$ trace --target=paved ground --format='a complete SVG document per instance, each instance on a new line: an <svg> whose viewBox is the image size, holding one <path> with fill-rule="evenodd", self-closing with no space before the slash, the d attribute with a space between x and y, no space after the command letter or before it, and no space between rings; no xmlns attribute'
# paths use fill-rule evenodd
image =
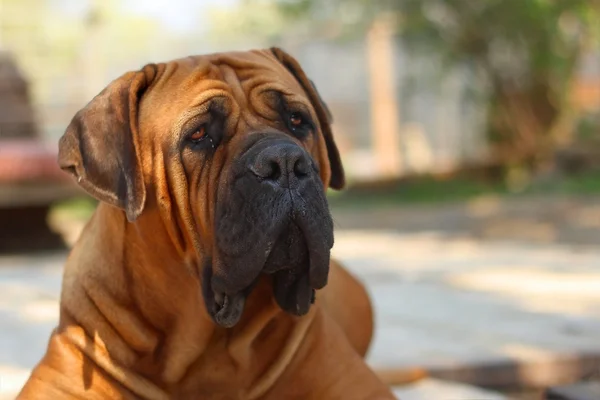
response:
<svg viewBox="0 0 600 400"><path fill-rule="evenodd" d="M394 370L424 366L440 378L459 378L479 384L518 380L542 384L565 376L564 365L574 374L592 373L594 358L580 369L576 364L600 352L600 251L501 243L482 243L466 238L446 238L435 233L405 234L389 231L339 231L334 253L367 283L377 309L377 332L368 360L374 367L394 376ZM47 336L56 322L61 267L65 254L59 253L40 256L0 256L0 393L17 389L45 348ZM504 371L478 376L478 371L487 366L493 368L505 367Z"/></svg>
<svg viewBox="0 0 600 400"><path fill-rule="evenodd" d="M344 260L347 266L365 280L374 299L378 325L375 341L369 359L374 368L385 370L423 366L439 377L456 379L481 385L521 384L534 385L553 384L560 380L567 380L600 371L600 252L554 245L550 247L507 243L483 243L467 238L446 238L435 233L407 234L392 232L343 231L338 233L335 253Z"/></svg>
<svg viewBox="0 0 600 400"><path fill-rule="evenodd" d="M464 227L478 226L461 220L456 229L436 229L435 210L422 212L420 219L417 214L401 215L408 221L429 221L419 229L404 229L393 214L370 217L336 214L338 229L334 254L366 282L374 300L377 316L376 336L368 360L390 384L400 382L416 368L425 368L431 377L396 389L403 399L460 400L485 400L506 399L500 394L447 382L452 379L478 385L522 384L540 386L572 380L600 372L600 248L578 246L592 241L528 240L517 226L509 236L482 239ZM9 396L20 388L30 369L43 353L47 338L57 319L57 304L64 252L32 256L0 256L0 397ZM587 227L596 223L590 213L588 224L581 215L577 221ZM439 217L438 226L452 226ZM452 219L452 213L445 210L446 218ZM514 236L519 240L505 241Z"/></svg>

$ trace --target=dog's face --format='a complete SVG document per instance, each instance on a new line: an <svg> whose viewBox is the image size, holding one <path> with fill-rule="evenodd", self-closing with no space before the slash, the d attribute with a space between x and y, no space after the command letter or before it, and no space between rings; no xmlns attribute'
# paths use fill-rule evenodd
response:
<svg viewBox="0 0 600 400"><path fill-rule="evenodd" d="M295 315L303 315L308 311L316 289L322 288L327 282L330 250L333 244L333 227L325 195L326 187L342 188L344 180L343 171L331 131L329 113L312 84L294 59L279 49L190 57L169 63L148 65L138 72L129 73L116 80L76 115L60 143L59 162L62 168L74 174L82 187L99 199L124 210L132 222L148 213L159 212L167 224L176 224L180 248L192 247L198 257L198 272L207 309L214 321L224 327L233 326L241 316L246 298L261 275L272 275L274 297L281 308Z"/></svg>

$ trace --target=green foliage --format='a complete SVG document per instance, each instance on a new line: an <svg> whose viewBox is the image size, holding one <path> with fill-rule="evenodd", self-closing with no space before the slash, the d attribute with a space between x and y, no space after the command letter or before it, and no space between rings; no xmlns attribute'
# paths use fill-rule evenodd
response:
<svg viewBox="0 0 600 400"><path fill-rule="evenodd" d="M594 30L593 15L600 17L598 11L593 8L588 0L524 0L516 1L494 0L475 1L465 0L405 0L396 2L396 9L401 15L400 31L407 44L415 50L437 51L454 60L474 62L495 78L503 80L524 80L547 79L557 92L562 92L566 82L573 72L573 65L585 41Z"/></svg>
<svg viewBox="0 0 600 400"><path fill-rule="evenodd" d="M114 76L109 74L108 66L119 69L128 67L156 46L156 40L152 40L160 30L157 20L127 13L119 0L91 0L84 3L88 6L81 12L65 13L55 0L0 0L0 49L8 50L15 55L19 66L30 83L29 89L45 128L45 135L61 134L62 126L56 127L60 113L53 112L66 104L80 105L96 93ZM48 104L52 109L51 124L43 117Z"/></svg>
<svg viewBox="0 0 600 400"><path fill-rule="evenodd" d="M343 192L328 192L328 199L330 206L334 208L370 208L393 207L405 204L432 204L462 201L484 195L495 195L506 194L507 190L502 184L490 183L463 178L441 179L433 177L421 177L405 182L400 182L394 186L381 190L368 191L364 190L359 191L350 189Z"/></svg>
<svg viewBox="0 0 600 400"><path fill-rule="evenodd" d="M392 187L388 187L384 190L349 190L341 192L328 192L328 199L330 206L334 209L377 209L414 204L439 204L468 201L483 196L521 197L554 195L563 196L598 196L600 192L600 170L590 170L579 174L557 176L550 180L531 182L515 191L505 184L500 182L488 182L462 177L455 177L448 179L440 179L433 177L423 177L404 182L400 182Z"/></svg>
<svg viewBox="0 0 600 400"><path fill-rule="evenodd" d="M600 43L600 2L588 0L327 0L279 0L281 12L286 15L313 20L318 13L328 25L337 25L341 32L364 32L376 16L386 15L395 19L399 37L410 50L441 58L443 66L468 65L474 73L472 85L484 88L488 95L488 133L497 158L509 164L535 165L551 156L559 136L572 135L576 122L567 100L581 53ZM341 18L342 11L350 5L359 10L359 20ZM565 123L567 116L574 121L570 124Z"/></svg>
<svg viewBox="0 0 600 400"><path fill-rule="evenodd" d="M98 204L98 201L90 197L86 196L72 199L54 204L52 208L52 214L60 216L58 217L66 216L77 219L88 220L95 210Z"/></svg>
<svg viewBox="0 0 600 400"><path fill-rule="evenodd" d="M398 22L398 33L410 50L439 55L454 62L474 63L499 79L512 80L548 79L559 93L564 91L565 83L572 74L574 61L584 45L598 42L600 30L600 2L587 0L379 0L337 0L327 1L328 7L323 7L326 1L308 0L278 0L282 14L299 18L311 18L316 14L328 12L327 23L344 24L344 19L339 17L339 11L351 4L360 8L359 15L368 22L381 13L394 13ZM355 31L357 27L356 20L344 27L346 31Z"/></svg>
<svg viewBox="0 0 600 400"><path fill-rule="evenodd" d="M249 37L255 39L265 39L271 41L276 41L286 32L286 28L290 23L289 17L294 18L286 13L279 9L278 4L271 1L251 0L242 0L237 8L215 6L209 11L211 24L210 35L210 39L221 42L232 41L239 41L240 37Z"/></svg>

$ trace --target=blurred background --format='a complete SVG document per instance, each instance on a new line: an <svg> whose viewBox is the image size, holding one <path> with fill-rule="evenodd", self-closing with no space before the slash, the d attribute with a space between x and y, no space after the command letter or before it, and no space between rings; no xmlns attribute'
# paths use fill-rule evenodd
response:
<svg viewBox="0 0 600 400"><path fill-rule="evenodd" d="M334 254L367 283L378 310L378 332L368 361L408 399L439 398L437 394L456 390L455 399L538 398L542 388L584 381L585 391L600 371L600 65L600 2L594 0L223 0L0 0L0 317L0 394L15 392L43 352L48 334L56 322L62 261L95 206L56 166L57 141L74 114L113 79L146 63L210 52L279 46L296 56L334 114L334 131L350 183L346 191L328 194L338 231ZM427 378L408 384L415 369L426 371Z"/></svg>

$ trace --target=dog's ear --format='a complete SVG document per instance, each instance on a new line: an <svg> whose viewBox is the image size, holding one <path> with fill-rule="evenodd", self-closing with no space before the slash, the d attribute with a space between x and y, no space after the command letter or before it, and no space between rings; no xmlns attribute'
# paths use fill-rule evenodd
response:
<svg viewBox="0 0 600 400"><path fill-rule="evenodd" d="M124 210L129 221L135 220L142 212L145 204L146 194L140 161L137 126L138 105L142 95L155 78L158 72L157 66L150 64L139 71L126 73L112 82L75 115L59 143L58 163L61 168L74 176L80 186L97 199Z"/></svg>
<svg viewBox="0 0 600 400"><path fill-rule="evenodd" d="M331 126L332 122L332 116L329 109L319 94L314 84L306 75L297 60L280 48L274 47L270 49L276 59L290 71L303 88L316 111L327 148L328 157L330 162L331 176L329 186L334 189L342 189L345 184L345 174L337 146L334 140Z"/></svg>

